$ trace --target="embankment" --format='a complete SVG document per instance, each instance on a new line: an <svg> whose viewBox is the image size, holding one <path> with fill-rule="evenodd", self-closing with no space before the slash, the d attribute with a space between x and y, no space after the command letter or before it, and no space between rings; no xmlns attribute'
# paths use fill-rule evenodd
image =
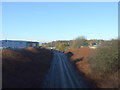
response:
<svg viewBox="0 0 120 90"><path fill-rule="evenodd" d="M24 48L26 49L14 49L16 50L8 49L4 49L2 52L2 87L5 88L39 88L43 85L40 84L42 83L44 78L46 74L49 69L52 58L52 52L50 50L44 49L28 48Z"/></svg>

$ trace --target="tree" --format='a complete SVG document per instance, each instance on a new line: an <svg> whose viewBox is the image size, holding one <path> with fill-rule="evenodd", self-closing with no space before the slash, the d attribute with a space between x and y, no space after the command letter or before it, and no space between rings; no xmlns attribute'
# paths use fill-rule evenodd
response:
<svg viewBox="0 0 120 90"><path fill-rule="evenodd" d="M85 44L87 43L85 43L86 39L84 36L79 36L81 37L78 37L74 40L72 41L71 46L73 48L79 48Z"/></svg>
<svg viewBox="0 0 120 90"><path fill-rule="evenodd" d="M65 46L66 48L65 44L64 44L60 43L62 44L58 44L56 47L57 50L61 51L65 51Z"/></svg>

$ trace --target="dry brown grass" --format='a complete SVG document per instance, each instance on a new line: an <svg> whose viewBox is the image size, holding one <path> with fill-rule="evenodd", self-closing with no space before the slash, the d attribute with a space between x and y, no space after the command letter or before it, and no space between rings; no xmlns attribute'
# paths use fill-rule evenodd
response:
<svg viewBox="0 0 120 90"><path fill-rule="evenodd" d="M27 58L22 56L22 54L20 52L17 52L9 49L2 50L2 58L3 60L14 60L15 61L29 62L29 61L32 61L30 59ZM5 62L3 61L3 62ZM4 63L3 64L4 64Z"/></svg>
<svg viewBox="0 0 120 90"><path fill-rule="evenodd" d="M71 60L75 60L80 58L83 57L85 58L83 60L76 63L76 68L80 71L85 72L87 74L91 73L91 67L90 69L91 64L88 63L88 59L90 56L92 51L93 50L88 47L82 47L84 48L74 49L67 51L68 53L69 51L72 52L74 54L71 58Z"/></svg>
<svg viewBox="0 0 120 90"><path fill-rule="evenodd" d="M17 50L6 49L2 51L2 71L3 69L2 73L2 77L3 75L2 80L3 78L2 83L3 88L40 88L42 86L42 82L46 74L49 69L52 57L52 52L50 50L44 49L29 48L25 48L27 49Z"/></svg>
<svg viewBox="0 0 120 90"><path fill-rule="evenodd" d="M90 58L92 51L93 53L93 49L91 49L88 47L84 47L82 48L70 50L68 50L74 54L71 58L71 60L76 60L82 57L84 57L84 58L83 60L76 63L76 66L77 70L83 73L85 77L85 79L89 80L91 82L95 83L97 87L102 88L117 88L118 86L118 72L114 73L110 75L110 74L103 73L98 71L100 73L95 72L93 68L92 67L93 64L91 63L89 63L89 56Z"/></svg>
<svg viewBox="0 0 120 90"><path fill-rule="evenodd" d="M76 63L76 68L79 72L83 73L84 76L86 81L87 81L93 85L97 87L95 80L89 77L91 75L92 75L91 63L90 65L88 62L88 60L91 54L92 50L91 48L87 47L82 47L84 48L72 49L67 51L66 54L68 52L72 52L73 54L73 56L69 59L72 60L76 60L82 58L80 57L84 57L83 60Z"/></svg>
<svg viewBox="0 0 120 90"><path fill-rule="evenodd" d="M91 50L93 50L88 47L82 47L84 48L73 49L66 51L69 52L69 51L72 52L74 55L70 58L73 60L77 59L81 57L84 57L84 60L87 60L91 53Z"/></svg>

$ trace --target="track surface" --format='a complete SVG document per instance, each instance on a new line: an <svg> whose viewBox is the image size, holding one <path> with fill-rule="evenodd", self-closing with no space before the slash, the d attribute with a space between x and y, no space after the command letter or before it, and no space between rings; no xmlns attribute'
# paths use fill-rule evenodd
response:
<svg viewBox="0 0 120 90"><path fill-rule="evenodd" d="M52 61L51 66L44 82L43 88L89 88L85 83L85 82L83 78L82 74L78 73L75 69L74 65L70 62L65 54L60 52L54 51L53 52L54 56Z"/></svg>

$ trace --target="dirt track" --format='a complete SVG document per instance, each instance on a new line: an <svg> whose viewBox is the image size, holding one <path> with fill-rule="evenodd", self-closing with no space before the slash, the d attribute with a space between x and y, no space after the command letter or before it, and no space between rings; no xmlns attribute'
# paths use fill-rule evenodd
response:
<svg viewBox="0 0 120 90"><path fill-rule="evenodd" d="M91 84L87 85L89 84L84 80L84 78L82 74L77 72L74 66L68 59L66 55L60 52L58 52L54 51L54 57L49 71L46 77L46 80L44 82L44 88L91 88L95 87L91 85L93 84L89 85Z"/></svg>

